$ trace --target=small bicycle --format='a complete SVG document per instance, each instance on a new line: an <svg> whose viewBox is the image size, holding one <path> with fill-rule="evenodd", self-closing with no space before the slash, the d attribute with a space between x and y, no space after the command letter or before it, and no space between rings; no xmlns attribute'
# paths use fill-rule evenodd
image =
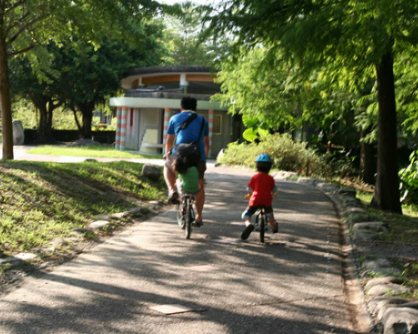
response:
<svg viewBox="0 0 418 334"><path fill-rule="evenodd" d="M265 212L265 208L264 206L260 206L257 210L257 212L255 216L255 226L254 230L259 232L260 238L260 242L264 244L264 239L265 233L268 229L268 223L267 225L268 220ZM250 198L250 195L246 194L245 198ZM277 196L276 192L275 194L274 192L273 197ZM274 233L278 232L278 229L276 232L272 232ZM274 223L277 224L277 223L278 222Z"/></svg>
<svg viewBox="0 0 418 334"><path fill-rule="evenodd" d="M194 205L196 197L196 194L183 193L181 197L181 201L177 205L177 220L178 224L181 228L185 230L186 239L190 239L191 234L192 230L192 226L195 221L195 216Z"/></svg>
<svg viewBox="0 0 418 334"><path fill-rule="evenodd" d="M267 227L266 225L267 219L264 207L261 207L255 217L255 228L256 232L258 229L260 237L260 242L263 243L264 243L264 238Z"/></svg>

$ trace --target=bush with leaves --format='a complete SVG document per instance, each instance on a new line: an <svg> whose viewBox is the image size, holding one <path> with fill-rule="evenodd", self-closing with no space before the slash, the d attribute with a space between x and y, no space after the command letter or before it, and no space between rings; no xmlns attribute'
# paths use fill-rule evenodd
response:
<svg viewBox="0 0 418 334"><path fill-rule="evenodd" d="M407 167L400 170L399 173L400 180L401 200L402 202L412 204L418 204L418 150L411 153L410 158L410 163Z"/></svg>
<svg viewBox="0 0 418 334"><path fill-rule="evenodd" d="M218 162L227 165L240 165L253 168L255 164L255 160L258 155L262 153L267 153L272 157L273 163L273 168L276 169L295 172L304 175L323 175L326 168L326 164L322 158L315 154L313 150L307 147L307 143L294 142L289 134L282 135L278 134L270 135L261 136L259 143L242 143L240 144L236 142L229 144L224 154L220 156Z"/></svg>

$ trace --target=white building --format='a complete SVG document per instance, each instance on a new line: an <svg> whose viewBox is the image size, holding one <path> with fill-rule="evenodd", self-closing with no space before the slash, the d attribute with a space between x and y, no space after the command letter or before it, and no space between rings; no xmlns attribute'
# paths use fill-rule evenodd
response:
<svg viewBox="0 0 418 334"><path fill-rule="evenodd" d="M243 127L241 117L237 115L233 116L227 113L227 107L221 107L220 103L209 101L212 95L219 92L219 84L214 83L213 79L216 74L210 72L210 68L202 66L171 66L167 67L152 67L138 68L131 70L127 77L122 80L122 86L125 90L125 97L115 97L110 99L110 106L117 108L116 149L121 150L127 149L150 154L162 152L169 120L172 115L180 111L180 101L183 96L194 96L197 100L197 113L207 118L209 123L210 157L215 157L222 148L226 148L227 144L242 138Z"/></svg>

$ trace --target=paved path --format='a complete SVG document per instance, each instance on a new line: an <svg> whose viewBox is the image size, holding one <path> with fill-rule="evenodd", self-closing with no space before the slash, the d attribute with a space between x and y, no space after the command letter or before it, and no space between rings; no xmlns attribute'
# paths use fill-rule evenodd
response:
<svg viewBox="0 0 418 334"><path fill-rule="evenodd" d="M241 213L245 207L244 190L251 174L242 170L211 167L208 172L207 203L204 214L205 226L192 232L192 240L185 240L183 231L175 224L175 211L169 211L144 222L139 222L72 261L56 268L50 273L24 279L19 288L6 295L0 296L0 333L95 333L162 333L206 334L243 333L352 333L350 317L343 293L338 221L332 204L322 193L311 187L291 182L277 181L279 192L274 204L280 227L279 235L267 235L266 244L259 244L257 233L253 233L245 243L238 239L242 230ZM167 304L177 304L194 311L166 316L152 308Z"/></svg>

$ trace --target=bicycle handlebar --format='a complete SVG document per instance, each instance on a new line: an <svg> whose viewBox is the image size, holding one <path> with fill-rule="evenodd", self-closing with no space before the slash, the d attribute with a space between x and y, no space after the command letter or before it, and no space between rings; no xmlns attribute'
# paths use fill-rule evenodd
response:
<svg viewBox="0 0 418 334"><path fill-rule="evenodd" d="M251 194L246 194L245 197L247 199L249 199L251 196ZM277 196L277 193L273 193L272 196L275 197Z"/></svg>

